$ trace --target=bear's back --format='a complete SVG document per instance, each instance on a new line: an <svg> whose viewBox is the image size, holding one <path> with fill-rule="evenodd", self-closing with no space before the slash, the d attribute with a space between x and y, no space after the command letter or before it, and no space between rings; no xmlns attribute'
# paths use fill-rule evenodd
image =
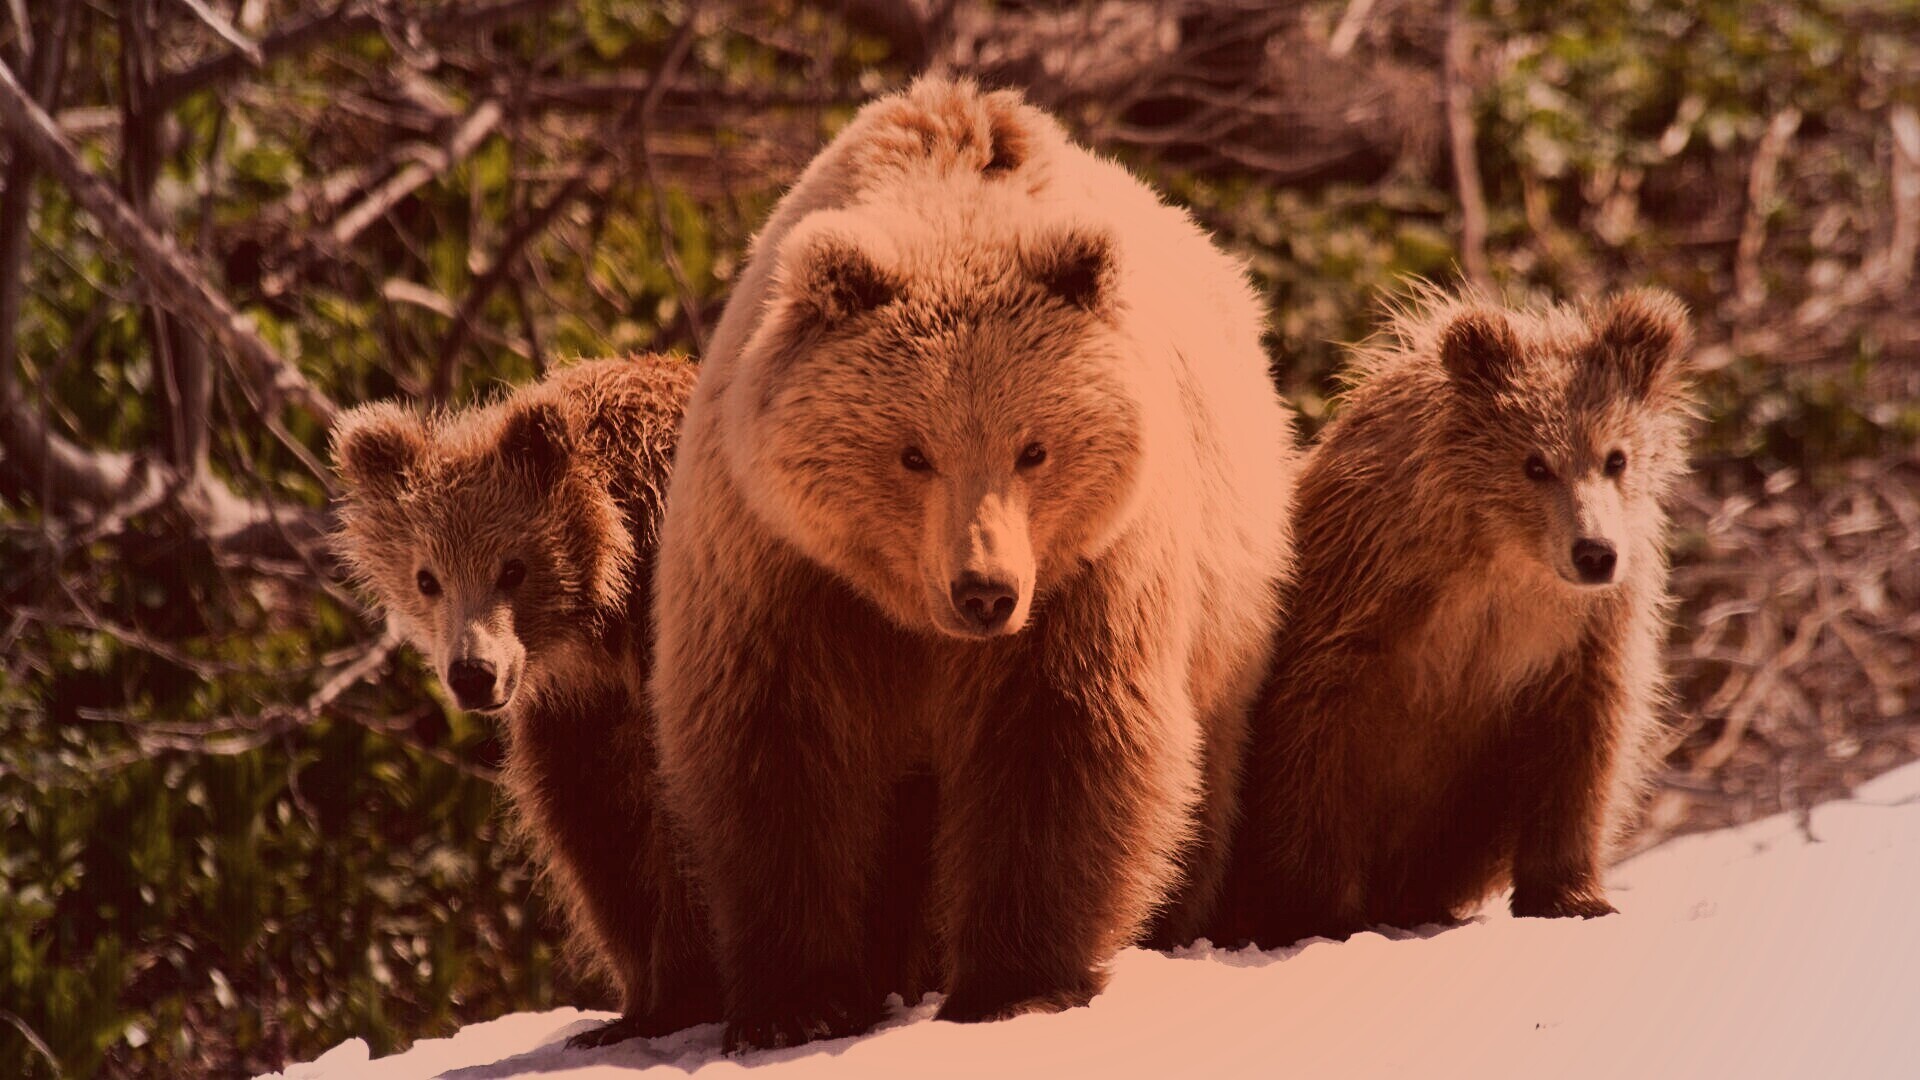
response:
<svg viewBox="0 0 1920 1080"><path fill-rule="evenodd" d="M562 407L588 464L621 506L644 562L650 562L664 510L667 485L680 424L697 380L699 366L686 359L662 354L643 354L625 358L584 360L560 369L522 393L550 398Z"/></svg>

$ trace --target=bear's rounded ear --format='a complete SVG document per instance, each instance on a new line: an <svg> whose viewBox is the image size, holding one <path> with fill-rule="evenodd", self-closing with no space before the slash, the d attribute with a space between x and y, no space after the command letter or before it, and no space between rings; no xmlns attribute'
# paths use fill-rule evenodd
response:
<svg viewBox="0 0 1920 1080"><path fill-rule="evenodd" d="M1520 354L1518 344L1506 315L1498 310L1480 307L1471 307L1454 316L1441 333L1439 353L1442 364L1454 383L1462 388L1482 392L1497 390L1512 381Z"/></svg>
<svg viewBox="0 0 1920 1080"><path fill-rule="evenodd" d="M383 402L354 408L340 417L332 433L332 453L336 469L351 492L392 492L400 490L426 452L427 438L424 426L415 414L393 403Z"/></svg>
<svg viewBox="0 0 1920 1080"><path fill-rule="evenodd" d="M1652 399L1672 391L1679 369L1691 347L1692 332L1684 304L1670 292L1655 288L1639 288L1620 293L1608 300L1594 316L1598 346L1590 355L1593 361L1608 365L1620 374L1629 393L1642 400Z"/></svg>
<svg viewBox="0 0 1920 1080"><path fill-rule="evenodd" d="M900 292L900 284L894 274L883 266L876 249L884 245L861 229L832 220L840 215L821 215L822 220L801 223L783 246L778 290L805 319L828 327L890 303Z"/></svg>
<svg viewBox="0 0 1920 1080"><path fill-rule="evenodd" d="M1023 101L1017 92L1004 90L990 93L982 98L988 114L990 153L983 172L990 176L1011 174L1025 165L1031 154L1031 140L1020 112Z"/></svg>
<svg viewBox="0 0 1920 1080"><path fill-rule="evenodd" d="M508 464L522 471L541 486L550 486L564 474L574 450L566 416L559 406L550 402L535 402L513 406L502 429L499 453Z"/></svg>
<svg viewBox="0 0 1920 1080"><path fill-rule="evenodd" d="M1104 311L1111 303L1116 284L1117 264L1114 241L1110 233L1098 228L1075 226L1036 240L1027 250L1025 260L1027 270L1033 279L1054 296L1092 312Z"/></svg>

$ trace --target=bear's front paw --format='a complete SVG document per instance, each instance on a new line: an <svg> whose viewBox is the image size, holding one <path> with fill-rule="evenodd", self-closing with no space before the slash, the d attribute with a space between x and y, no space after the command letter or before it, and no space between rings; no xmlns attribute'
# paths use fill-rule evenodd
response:
<svg viewBox="0 0 1920 1080"><path fill-rule="evenodd" d="M628 1015L567 1038L566 1046L571 1049L588 1049L611 1045L634 1038L652 1037L657 1033L644 1029L643 1017Z"/></svg>
<svg viewBox="0 0 1920 1080"><path fill-rule="evenodd" d="M885 1011L879 1003L858 1008L830 995L788 1008L764 1010L729 1021L724 1032L723 1049L726 1054L797 1046L816 1040L850 1037L866 1033L878 1023Z"/></svg>
<svg viewBox="0 0 1920 1080"><path fill-rule="evenodd" d="M1036 988L1031 981L975 979L955 986L936 1014L935 1019L959 1023L993 1022L1031 1013L1055 1013L1089 1004L1096 991L1093 986Z"/></svg>
<svg viewBox="0 0 1920 1080"><path fill-rule="evenodd" d="M677 1005L641 1012L630 1013L596 1028L574 1035L567 1040L568 1048L585 1049L610 1045L635 1038L653 1038L673 1034L686 1028L718 1019L713 1010L684 1002Z"/></svg>
<svg viewBox="0 0 1920 1080"><path fill-rule="evenodd" d="M1513 916L1525 918L1596 918L1616 913L1617 909L1594 889L1568 889L1546 890L1515 890L1510 906Z"/></svg>

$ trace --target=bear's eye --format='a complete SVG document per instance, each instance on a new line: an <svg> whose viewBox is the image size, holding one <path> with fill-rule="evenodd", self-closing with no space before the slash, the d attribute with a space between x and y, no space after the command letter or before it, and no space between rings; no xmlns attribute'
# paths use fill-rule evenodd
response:
<svg viewBox="0 0 1920 1080"><path fill-rule="evenodd" d="M1623 474L1627 464L1627 460L1624 452L1617 449L1609 453L1604 464L1605 475L1612 477L1617 477Z"/></svg>
<svg viewBox="0 0 1920 1080"><path fill-rule="evenodd" d="M428 570L423 568L416 573L416 584L421 594L429 598L436 597L441 593L441 586L436 577Z"/></svg>
<svg viewBox="0 0 1920 1080"><path fill-rule="evenodd" d="M506 561L501 571L497 583L498 588L502 590L511 590L517 587L526 579L526 567L519 559Z"/></svg>
<svg viewBox="0 0 1920 1080"><path fill-rule="evenodd" d="M1027 445L1022 451L1016 461L1016 467L1020 469L1031 469L1045 462L1048 456L1046 448L1038 442L1034 442Z"/></svg>
<svg viewBox="0 0 1920 1080"><path fill-rule="evenodd" d="M910 471L919 472L927 472L932 470L932 463L919 448L914 446L908 446L902 451L900 459L903 466Z"/></svg>
<svg viewBox="0 0 1920 1080"><path fill-rule="evenodd" d="M1536 481L1546 481L1552 479L1554 474L1541 455L1535 454L1527 458L1524 466L1526 476L1530 479Z"/></svg>

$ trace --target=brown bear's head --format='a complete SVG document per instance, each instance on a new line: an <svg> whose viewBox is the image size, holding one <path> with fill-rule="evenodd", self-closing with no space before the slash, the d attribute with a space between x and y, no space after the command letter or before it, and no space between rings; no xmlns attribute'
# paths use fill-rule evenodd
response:
<svg viewBox="0 0 1920 1080"><path fill-rule="evenodd" d="M461 707L486 712L509 706L544 660L588 639L622 610L635 547L603 480L583 461L563 403L525 392L500 404L427 418L389 402L357 408L341 418L333 435L334 459L345 486L337 543L347 565L403 634L424 653Z"/></svg>
<svg viewBox="0 0 1920 1080"><path fill-rule="evenodd" d="M1016 195L1002 209L874 206L813 214L784 239L764 320L743 353L741 375L726 391L730 465L754 509L779 535L862 591L904 627L975 639L1013 633L1025 626L1037 598L1111 542L1136 505L1148 402L1140 350L1122 329L1116 244L1106 231L1062 216L1041 221Z"/></svg>
<svg viewBox="0 0 1920 1080"><path fill-rule="evenodd" d="M1448 383L1461 500L1488 521L1510 547L1579 588L1605 588L1658 565L1662 541L1660 501L1684 466L1689 401L1681 378L1690 336L1683 306L1664 291L1627 292L1597 306L1520 313L1466 303L1449 312L1439 328L1437 354Z"/></svg>

